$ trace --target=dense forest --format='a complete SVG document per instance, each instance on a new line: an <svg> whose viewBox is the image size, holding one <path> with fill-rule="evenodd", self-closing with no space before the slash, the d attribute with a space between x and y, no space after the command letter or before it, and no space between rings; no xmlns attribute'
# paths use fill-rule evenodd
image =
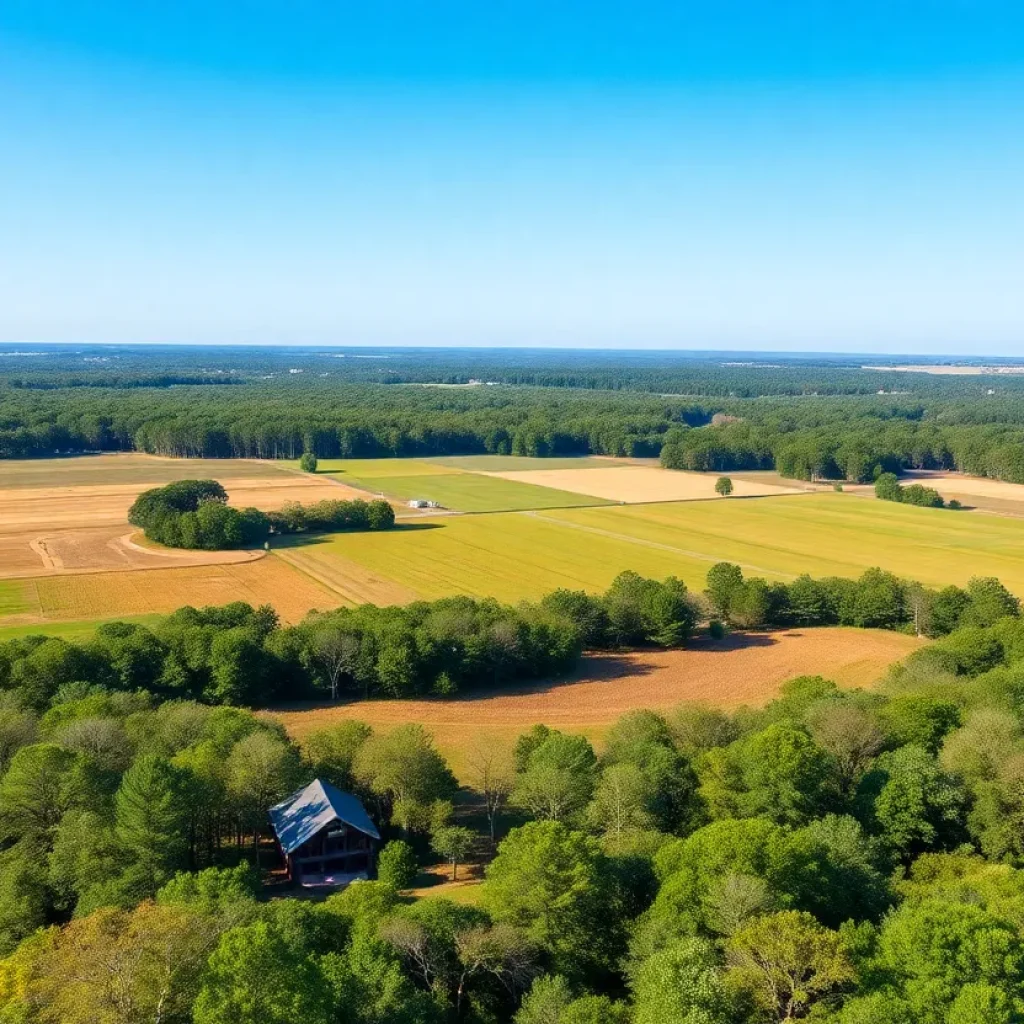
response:
<svg viewBox="0 0 1024 1024"><path fill-rule="evenodd" d="M658 457L670 468L727 470L775 468L789 477L864 480L908 468L952 468L1016 482L1024 482L1024 378L1006 373L954 377L863 368L848 358L763 358L758 361L713 354L496 351L310 350L97 348L39 349L36 355L0 353L0 458L38 457L58 452L135 450L173 456L297 458L307 449L322 458L504 453L536 456L586 454Z"/></svg>
<svg viewBox="0 0 1024 1024"><path fill-rule="evenodd" d="M467 781L487 808L488 824L477 832L453 811L455 777L422 728L410 724L380 733L354 720L309 734L298 747L271 719L133 687L71 681L30 691L8 687L0 715L0 1021L22 1024L402 1024L749 1024L806 1019L833 1024L1015 1024L1024 1012L1024 631L1019 617L965 626L913 655L874 691L841 691L823 677L795 678L766 708L729 713L690 703L667 715L634 711L610 728L598 753L583 736L535 726L506 749L492 741L469 752ZM273 856L264 841L267 808L314 775L359 794L385 831L378 881L359 882L321 902L285 898L261 879ZM403 896L421 862L443 857L453 865L485 855L490 861L474 902Z"/></svg>

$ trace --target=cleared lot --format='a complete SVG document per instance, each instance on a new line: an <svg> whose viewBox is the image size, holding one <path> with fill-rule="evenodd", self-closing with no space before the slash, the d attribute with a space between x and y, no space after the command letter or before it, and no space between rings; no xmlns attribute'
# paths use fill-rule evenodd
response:
<svg viewBox="0 0 1024 1024"><path fill-rule="evenodd" d="M600 468L506 471L487 473L505 480L554 488L628 504L653 502L710 499L719 498L714 489L718 475L667 470L656 467L630 465ZM733 477L734 497L748 497L791 494L798 488Z"/></svg>
<svg viewBox="0 0 1024 1024"><path fill-rule="evenodd" d="M333 707L307 707L266 712L284 723L289 732L301 739L307 732L347 719L358 719L384 730L409 721L423 723L432 733L457 772L465 773L467 754L474 742L509 743L536 722L585 733L598 741L605 728L629 710L642 707L666 710L693 700L728 708L763 704L777 694L782 682L803 674L821 674L846 687L868 686L882 676L889 665L905 657L921 644L916 638L889 632L837 628L801 631L795 630L731 637L717 643L705 642L689 650L597 655L586 658L576 678L492 693L475 693L462 699L432 699L397 701L360 701Z"/></svg>
<svg viewBox="0 0 1024 1024"><path fill-rule="evenodd" d="M292 501L310 503L326 499L368 498L366 493L326 477L300 474L283 465L244 460L171 460L130 454L94 456L19 462L0 462L0 578L73 571L218 564L252 560L252 552L191 552L141 548L131 541L127 513L139 492L178 479L211 478L220 480L228 491L230 504L236 507L252 506L273 511Z"/></svg>

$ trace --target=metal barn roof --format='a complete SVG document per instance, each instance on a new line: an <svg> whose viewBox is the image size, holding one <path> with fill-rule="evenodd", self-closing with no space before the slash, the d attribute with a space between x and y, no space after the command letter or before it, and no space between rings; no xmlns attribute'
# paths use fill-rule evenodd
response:
<svg viewBox="0 0 1024 1024"><path fill-rule="evenodd" d="M339 821L375 839L380 839L380 835L360 801L354 796L344 792L327 782L317 779L270 809L269 814L276 834L285 854L290 853L307 840L335 821Z"/></svg>

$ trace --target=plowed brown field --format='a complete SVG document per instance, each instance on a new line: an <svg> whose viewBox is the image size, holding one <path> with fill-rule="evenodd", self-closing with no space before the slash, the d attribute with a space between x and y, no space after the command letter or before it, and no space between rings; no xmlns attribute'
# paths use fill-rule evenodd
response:
<svg viewBox="0 0 1024 1024"><path fill-rule="evenodd" d="M179 460L129 454L0 463L0 578L67 572L233 563L252 560L251 552L197 552L145 550L123 540L131 532L126 514L139 493L151 487L185 478L214 478L224 482L232 506L275 510L292 501L311 503L326 499L345 500L370 497L367 493L327 477L302 474L283 464L241 460Z"/></svg>
<svg viewBox="0 0 1024 1024"><path fill-rule="evenodd" d="M536 722L583 732L595 740L622 714L636 708L668 709L689 701L704 701L724 708L765 703L777 694L782 683L799 675L820 674L845 687L869 686L893 664L921 645L916 638L890 632L834 628L734 636L718 643L705 642L689 650L587 656L576 678L492 693L478 693L462 698L357 702L333 707L299 707L265 712L280 720L299 739L309 731L346 719L359 719L384 730L409 721L422 723L430 730L457 773L464 772L466 748L483 737L487 742L508 743Z"/></svg>

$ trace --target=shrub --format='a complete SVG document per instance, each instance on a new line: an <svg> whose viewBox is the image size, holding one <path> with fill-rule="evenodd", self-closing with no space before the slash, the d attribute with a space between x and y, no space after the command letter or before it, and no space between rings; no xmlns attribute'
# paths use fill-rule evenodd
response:
<svg viewBox="0 0 1024 1024"><path fill-rule="evenodd" d="M377 870L379 881L396 891L412 888L418 869L415 853L409 844L400 840L387 842L380 851Z"/></svg>

